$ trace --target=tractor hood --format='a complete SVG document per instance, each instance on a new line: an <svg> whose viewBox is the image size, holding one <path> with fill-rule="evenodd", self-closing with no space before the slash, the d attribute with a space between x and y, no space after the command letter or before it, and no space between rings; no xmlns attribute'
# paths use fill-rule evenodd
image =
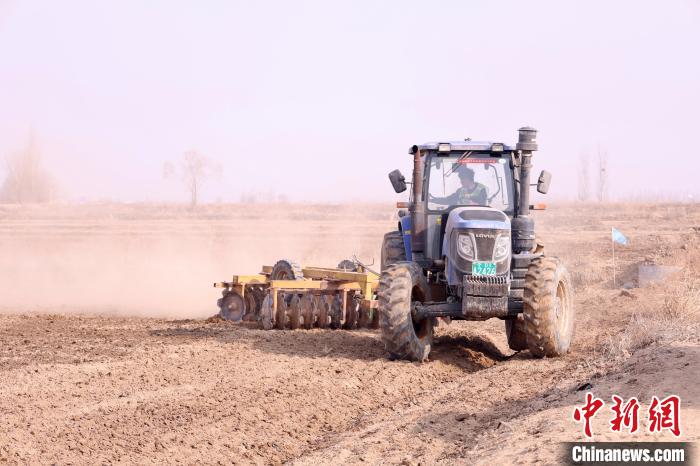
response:
<svg viewBox="0 0 700 466"><path fill-rule="evenodd" d="M447 259L447 277L449 285L461 285L464 274L472 274L472 262L482 262L495 263L497 275L503 275L508 273L511 255L511 225L508 216L502 212L491 207L459 207L451 211L448 217L443 242L443 253Z"/></svg>

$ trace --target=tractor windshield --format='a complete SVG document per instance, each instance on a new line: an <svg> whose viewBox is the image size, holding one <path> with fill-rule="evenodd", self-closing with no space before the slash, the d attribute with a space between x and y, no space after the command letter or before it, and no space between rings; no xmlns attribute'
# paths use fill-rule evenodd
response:
<svg viewBox="0 0 700 466"><path fill-rule="evenodd" d="M452 206L476 205L481 206L489 206L502 211L513 211L512 180L512 174L509 168L507 159L492 157L488 154L474 153L467 157L459 155L449 156L431 156L429 172L428 203L428 210L444 210Z"/></svg>

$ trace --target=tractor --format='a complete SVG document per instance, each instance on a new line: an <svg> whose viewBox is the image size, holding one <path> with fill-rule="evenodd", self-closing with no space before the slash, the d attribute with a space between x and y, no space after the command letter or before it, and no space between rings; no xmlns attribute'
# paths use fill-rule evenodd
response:
<svg viewBox="0 0 700 466"><path fill-rule="evenodd" d="M410 184L410 197L408 203L398 203L398 227L384 236L381 253L381 273L377 293L379 317L382 339L391 359L425 361L430 354L436 321L503 319L509 347L516 351L529 350L534 357L557 357L568 352L572 341L575 315L572 282L569 274L560 260L544 253L544 247L536 238L531 210L545 207L530 205L532 157L537 148L535 128L519 128L518 142L514 147L503 143L466 140L428 143L410 147L409 154L413 156L413 175L410 183L397 169L388 174L395 193L403 193ZM551 174L543 170L535 185L539 193L546 194L551 182Z"/></svg>

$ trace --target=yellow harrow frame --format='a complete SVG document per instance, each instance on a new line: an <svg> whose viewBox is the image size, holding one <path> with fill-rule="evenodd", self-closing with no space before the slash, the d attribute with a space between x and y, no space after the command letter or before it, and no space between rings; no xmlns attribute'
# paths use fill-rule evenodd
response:
<svg viewBox="0 0 700 466"><path fill-rule="evenodd" d="M303 267L301 271L304 278L292 279L271 279L273 266L263 266L260 274L244 275L234 275L230 281L214 283L214 287L223 288L223 297L219 303L222 317L226 318L226 310L244 303L244 311L238 309L232 320L241 320L245 315L247 320L254 320L262 324L263 328L286 328L286 320L283 314L288 305L289 296L301 297L310 295L316 298L337 299L342 327L349 329L360 327L378 327L378 322L376 293L380 278L373 272L359 266L353 271L333 268L313 267ZM318 327L326 328L326 324L319 321L316 316ZM232 300L236 301L234 305L226 304ZM305 328L311 328L307 321Z"/></svg>

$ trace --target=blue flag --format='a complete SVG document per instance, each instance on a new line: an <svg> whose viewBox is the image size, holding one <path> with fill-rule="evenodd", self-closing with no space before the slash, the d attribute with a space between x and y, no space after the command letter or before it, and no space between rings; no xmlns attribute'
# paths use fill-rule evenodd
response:
<svg viewBox="0 0 700 466"><path fill-rule="evenodd" d="M612 230L612 241L622 245L626 245L628 244L628 240L620 231L613 227Z"/></svg>

